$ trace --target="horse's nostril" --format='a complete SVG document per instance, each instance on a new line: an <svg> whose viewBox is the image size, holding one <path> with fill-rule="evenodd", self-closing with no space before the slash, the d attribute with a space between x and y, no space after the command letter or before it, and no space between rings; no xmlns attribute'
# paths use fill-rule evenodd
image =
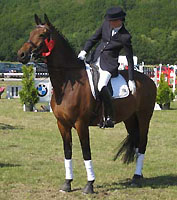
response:
<svg viewBox="0 0 177 200"><path fill-rule="evenodd" d="M23 53L21 53L20 57L23 58L25 57L25 54Z"/></svg>

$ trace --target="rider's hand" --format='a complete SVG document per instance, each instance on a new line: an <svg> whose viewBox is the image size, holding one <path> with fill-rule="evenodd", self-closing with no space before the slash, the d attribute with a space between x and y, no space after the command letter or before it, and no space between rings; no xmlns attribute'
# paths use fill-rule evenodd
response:
<svg viewBox="0 0 177 200"><path fill-rule="evenodd" d="M81 60L85 60L87 52L83 50L79 53L78 58Z"/></svg>
<svg viewBox="0 0 177 200"><path fill-rule="evenodd" d="M129 80L128 83L129 88L133 95L136 91L136 88L135 81L133 80Z"/></svg>

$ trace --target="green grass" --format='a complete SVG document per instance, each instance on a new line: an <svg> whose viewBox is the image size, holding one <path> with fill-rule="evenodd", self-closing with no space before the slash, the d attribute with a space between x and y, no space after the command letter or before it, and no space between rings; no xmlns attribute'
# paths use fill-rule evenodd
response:
<svg viewBox="0 0 177 200"><path fill-rule="evenodd" d="M13 100L6 100L4 95L0 102L0 200L45 200L60 199L75 200L80 199L119 200L166 200L177 200L177 194L177 138L177 102L172 102L172 109L167 111L155 111L151 123L149 134L149 140L145 157L143 173L145 178L140 188L136 187L129 187L128 182L133 175L135 168L135 164L123 165L120 159L114 162L112 159L120 142L126 137L126 131L123 123L117 124L115 128L102 130L96 127L90 127L91 146L93 163L96 176L96 180L94 185L96 194L92 195L83 195L81 189L85 186L87 179L78 138L77 133L73 129L73 152L74 180L72 184L73 193L64 194L59 192L59 186L63 183L65 176L62 140L56 124L56 120L52 113L33 112L29 113L23 112L19 99Z"/></svg>

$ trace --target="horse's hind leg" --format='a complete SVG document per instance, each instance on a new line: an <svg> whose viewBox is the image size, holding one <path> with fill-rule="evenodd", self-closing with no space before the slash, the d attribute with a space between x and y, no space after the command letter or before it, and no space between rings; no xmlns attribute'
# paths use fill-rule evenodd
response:
<svg viewBox="0 0 177 200"><path fill-rule="evenodd" d="M146 152L147 138L148 133L150 118L151 120L151 115L149 114L148 116L147 112L140 112L133 114L130 118L124 121L128 134L128 135L122 146L118 152L116 156L116 159L121 153L125 152L123 161L128 164L134 160L136 154L136 169L134 174L133 179L139 179L143 177L142 175L142 171L144 158L145 150Z"/></svg>
<svg viewBox="0 0 177 200"><path fill-rule="evenodd" d="M136 168L133 179L135 179L133 180L139 179L143 177L142 173L144 157L146 150L147 143L148 139L148 133L150 121L152 114L147 111L148 112L144 111L140 112L140 110L137 114L138 121L139 127L139 142L136 150L137 155Z"/></svg>
<svg viewBox="0 0 177 200"><path fill-rule="evenodd" d="M59 129L63 140L64 153L65 157L65 171L66 173L65 178L65 182L60 189L60 191L69 192L71 191L71 183L73 179L73 175L72 162L72 140L71 131L71 127L65 126L58 120L57 122L58 126Z"/></svg>
<svg viewBox="0 0 177 200"><path fill-rule="evenodd" d="M120 149L119 149L117 154L115 155L114 160L116 160L119 155L123 154L123 162L127 164L134 161L135 155L135 148L137 148L139 143L139 131L138 120L136 114L134 114L126 120L124 122L125 126L127 130L128 134L126 138L122 143L122 145Z"/></svg>

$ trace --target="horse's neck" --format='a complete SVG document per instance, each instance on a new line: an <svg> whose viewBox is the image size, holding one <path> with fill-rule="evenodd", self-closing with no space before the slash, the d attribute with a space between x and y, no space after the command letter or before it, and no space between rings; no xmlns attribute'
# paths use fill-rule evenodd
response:
<svg viewBox="0 0 177 200"><path fill-rule="evenodd" d="M75 84L83 82L86 74L85 69L84 63L79 60L76 55L74 51L66 40L59 33L55 32L53 36L53 38L55 41L55 46L51 54L47 59L47 61L48 69L53 88L54 88L55 94L57 95L57 99L62 96L65 92L65 89L70 87L73 88Z"/></svg>
<svg viewBox="0 0 177 200"><path fill-rule="evenodd" d="M63 54L63 52L60 53L59 49L56 48L54 52L52 52L52 54L47 60L47 64L49 73L51 80L51 81L56 82L62 87L66 82L70 81L73 83L77 81L80 81L78 80L83 78L82 77L85 73L85 66L84 62L79 61L79 59L71 59L74 57L69 57L70 55Z"/></svg>
<svg viewBox="0 0 177 200"><path fill-rule="evenodd" d="M57 33L55 33L54 36L53 36L56 43L55 44L55 48L53 49L52 56L52 61L54 65L60 68L69 68L73 66L74 68L74 66L79 64L78 59L74 51L66 40L62 36Z"/></svg>
<svg viewBox="0 0 177 200"><path fill-rule="evenodd" d="M67 69L68 68L59 68L59 66L53 67L52 65L48 64L48 70L50 78L53 84L53 86L56 86L61 88L69 83L72 85L73 85L77 82L82 83L85 78L86 80L86 71L84 67L82 68L81 68L77 66L73 66Z"/></svg>
<svg viewBox="0 0 177 200"><path fill-rule="evenodd" d="M54 71L51 69L49 69L49 74L53 89L54 89L55 97L57 104L59 104L63 101L63 97L68 95L72 98L70 95L71 93L74 94L74 93L77 94L79 93L79 84L85 85L87 78L85 69L70 69L67 71L60 70L58 71Z"/></svg>

